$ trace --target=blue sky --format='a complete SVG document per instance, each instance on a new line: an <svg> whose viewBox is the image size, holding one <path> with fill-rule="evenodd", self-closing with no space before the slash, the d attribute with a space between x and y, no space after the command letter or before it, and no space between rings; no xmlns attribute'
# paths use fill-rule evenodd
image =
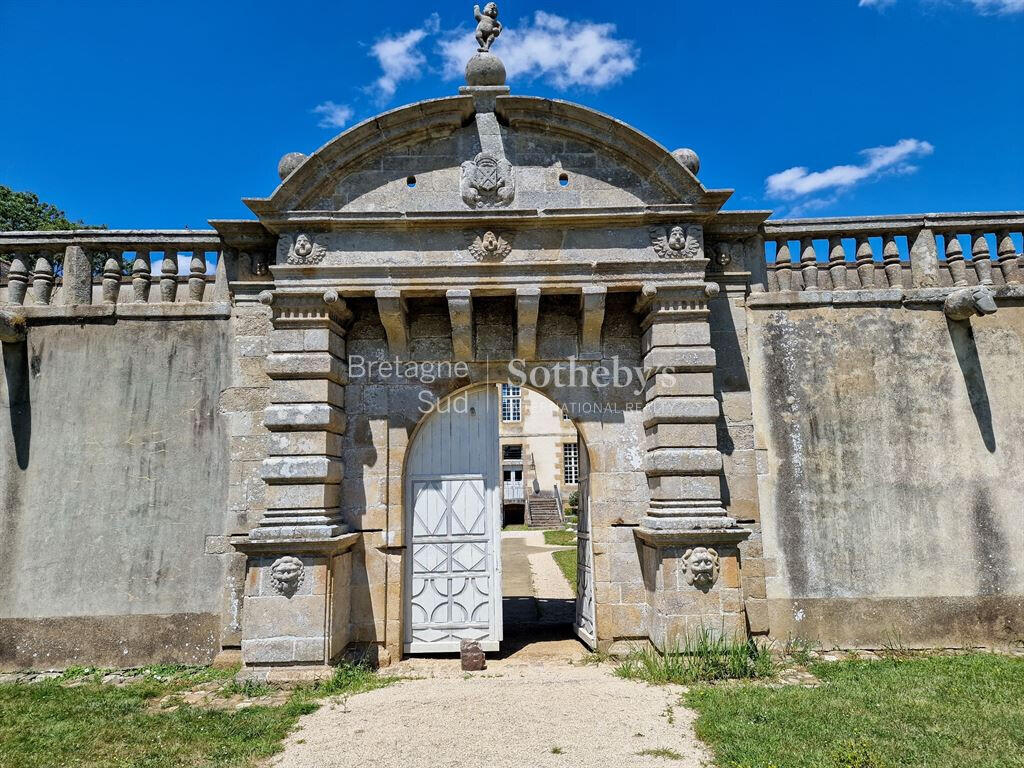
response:
<svg viewBox="0 0 1024 768"><path fill-rule="evenodd" d="M512 92L568 99L610 113L672 148L689 145L701 154L703 183L737 190L728 208L772 208L782 215L850 215L1024 208L1024 0L802 0L791 2L696 0L672 3L505 1L499 4L506 32L494 46L510 68ZM456 75L473 28L472 3L249 2L245 3L36 3L0 0L4 81L0 85L0 183L31 190L80 219L113 227L204 227L208 218L252 218L240 197L266 195L277 185L276 160L287 151L311 152L348 125L403 103L455 93L462 80Z"/></svg>

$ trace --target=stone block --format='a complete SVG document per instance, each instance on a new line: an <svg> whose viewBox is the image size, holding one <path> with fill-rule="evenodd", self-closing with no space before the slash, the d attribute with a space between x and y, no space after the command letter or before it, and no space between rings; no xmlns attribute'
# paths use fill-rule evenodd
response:
<svg viewBox="0 0 1024 768"><path fill-rule="evenodd" d="M259 597L247 597L244 606L242 638L246 640L273 638L282 636L299 637L323 637L325 630L325 595L302 595L287 597L282 595Z"/></svg>
<svg viewBox="0 0 1024 768"><path fill-rule="evenodd" d="M659 397L645 404L643 410L644 426L648 427L662 423L715 423L720 416L720 405L718 400L712 396L707 397Z"/></svg>
<svg viewBox="0 0 1024 768"><path fill-rule="evenodd" d="M288 637L277 637L264 639L242 640L241 645L243 662L248 665L257 664L288 663L296 661L294 655L295 645L294 638Z"/></svg>
<svg viewBox="0 0 1024 768"><path fill-rule="evenodd" d="M741 583L739 561L735 555L730 555L720 552L720 572L719 581L722 588L733 589L739 588Z"/></svg>
<svg viewBox="0 0 1024 768"><path fill-rule="evenodd" d="M275 353L302 352L305 348L304 343L305 330L300 328L284 328L282 329L275 329L270 332L269 339L269 350Z"/></svg>
<svg viewBox="0 0 1024 768"><path fill-rule="evenodd" d="M270 456L296 456L307 455L340 456L342 452L342 435L324 431L297 431L295 432L274 432L269 435L268 452Z"/></svg>
<svg viewBox="0 0 1024 768"><path fill-rule="evenodd" d="M661 372L701 372L714 371L716 364L716 353L711 347L655 347L643 355L643 365L645 369Z"/></svg>
<svg viewBox="0 0 1024 768"><path fill-rule="evenodd" d="M327 647L326 637L300 637L294 639L294 646L293 653L294 661L300 663L327 663Z"/></svg>
<svg viewBox="0 0 1024 768"><path fill-rule="evenodd" d="M641 350L645 354L657 347L704 346L709 345L711 340L711 330L709 324L705 322L657 322L647 329L641 337Z"/></svg>
<svg viewBox="0 0 1024 768"><path fill-rule="evenodd" d="M698 424L655 423L645 430L648 448L653 449L668 447L716 447L718 443L717 431L715 425L710 423Z"/></svg>
<svg viewBox="0 0 1024 768"><path fill-rule="evenodd" d="M314 509L330 509L340 506L340 485L312 484L300 485L281 485L267 486L267 508L275 510Z"/></svg>
<svg viewBox="0 0 1024 768"><path fill-rule="evenodd" d="M601 637L614 639L640 637L647 635L648 608L646 604L641 605L633 604L597 604L596 609L596 623Z"/></svg>
<svg viewBox="0 0 1024 768"><path fill-rule="evenodd" d="M595 500L608 500L612 499L628 501L645 501L648 497L645 474L637 472L620 473L592 472L590 478L590 490L591 498Z"/></svg>
<svg viewBox="0 0 1024 768"><path fill-rule="evenodd" d="M699 373L657 373L647 379L644 391L645 399L649 401L662 396L708 396L714 394L714 387L713 374L709 372Z"/></svg>
<svg viewBox="0 0 1024 768"><path fill-rule="evenodd" d="M770 630L768 601L763 599L755 599L747 597L744 605L749 631L753 634L767 634Z"/></svg>
<svg viewBox="0 0 1024 768"><path fill-rule="evenodd" d="M276 404L307 403L325 403L340 406L345 405L345 388L328 379L283 379L272 382L269 393L270 401Z"/></svg>
<svg viewBox="0 0 1024 768"><path fill-rule="evenodd" d="M649 478L650 500L655 501L693 500L706 501L718 501L721 495L719 476L661 476Z"/></svg>
<svg viewBox="0 0 1024 768"><path fill-rule="evenodd" d="M716 475L721 472L723 463L722 454L715 448L658 448L648 452L646 462L646 470L648 477L659 475Z"/></svg>
<svg viewBox="0 0 1024 768"><path fill-rule="evenodd" d="M344 433L347 423L346 414L342 409L328 404L316 403L300 404L278 404L269 406L264 413L264 424L270 431L300 431L321 430L339 434Z"/></svg>
<svg viewBox="0 0 1024 768"><path fill-rule="evenodd" d="M266 359L264 370L266 375L273 379L299 379L322 378L330 380L341 385L347 384L347 367L343 360L327 352L317 353L272 353Z"/></svg>
<svg viewBox="0 0 1024 768"><path fill-rule="evenodd" d="M325 483L332 484L342 482L344 467L341 461L321 456L286 456L284 457L272 457L263 461L261 476L269 484L308 483Z"/></svg>
<svg viewBox="0 0 1024 768"><path fill-rule="evenodd" d="M766 599L766 584L765 561L760 558L752 557L744 559L741 576L744 594L749 598Z"/></svg>
<svg viewBox="0 0 1024 768"><path fill-rule="evenodd" d="M722 589L720 592L721 609L723 613L737 613L743 611L743 596L741 590L737 589Z"/></svg>

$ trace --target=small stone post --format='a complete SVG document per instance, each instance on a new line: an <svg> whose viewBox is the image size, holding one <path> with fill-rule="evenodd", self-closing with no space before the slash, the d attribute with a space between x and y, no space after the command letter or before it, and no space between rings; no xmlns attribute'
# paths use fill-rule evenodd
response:
<svg viewBox="0 0 1024 768"><path fill-rule="evenodd" d="M64 256L63 273L63 291L62 296L64 305L87 305L92 303L92 267L90 259L83 248L73 245L66 248Z"/></svg>

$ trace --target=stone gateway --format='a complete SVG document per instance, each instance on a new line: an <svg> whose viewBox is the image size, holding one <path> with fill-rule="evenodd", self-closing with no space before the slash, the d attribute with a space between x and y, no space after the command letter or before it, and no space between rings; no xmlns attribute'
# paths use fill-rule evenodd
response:
<svg viewBox="0 0 1024 768"><path fill-rule="evenodd" d="M1024 213L939 214L852 219L772 220L765 211L722 211L732 191L704 188L694 151L670 151L624 123L575 104L511 94L493 45L501 30L493 2L476 12L478 48L459 94L398 108L354 126L309 156L291 152L279 164L281 183L269 196L246 199L252 220L215 220L211 231L101 231L0 233L0 252L11 256L0 321L0 670L209 662L220 652L240 652L246 676L276 679L314 678L347 653L366 653L383 665L408 653L492 650L502 643L498 398L511 373L565 409L579 433L578 636L589 645L612 653L643 642L664 650L700 628L737 636L800 637L825 646L878 647L896 637L909 646L1009 645L1024 639L1024 438L1024 289L1018 244ZM101 275L90 272L97 254L107 259Z"/></svg>

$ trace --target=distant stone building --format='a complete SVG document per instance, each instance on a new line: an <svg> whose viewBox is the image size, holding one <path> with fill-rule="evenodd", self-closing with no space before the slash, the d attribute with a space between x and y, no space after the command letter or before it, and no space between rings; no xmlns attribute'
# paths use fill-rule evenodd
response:
<svg viewBox="0 0 1024 768"><path fill-rule="evenodd" d="M389 663L405 654L450 652L469 637L491 652L502 643L500 545L504 446L512 445L498 384L513 383L575 410L579 520L577 634L587 645L614 652L647 642L663 650L701 627L736 636L797 637L828 647L1005 645L1024 638L1023 439L1024 287L1021 283L1020 212L779 221L764 211L722 210L732 191L705 188L692 150L671 151L622 122L572 103L510 94L499 57L485 50L472 59L459 94L402 107L353 126L310 156L292 153L280 162L281 184L267 197L246 199L254 219L212 221L213 230L0 233L0 252L12 256L8 285L0 291L0 669L211 661L217 653L240 653L249 677L310 678L352 651ZM543 447L523 442L540 482L568 478L568 424ZM89 255L111 255L94 281ZM528 395L519 407L555 418ZM481 48L497 35L482 18ZM55 277L51 258L62 251L64 271Z"/></svg>
<svg viewBox="0 0 1024 768"><path fill-rule="evenodd" d="M578 491L580 476L579 448L577 431L569 414L572 404L557 404L538 392L510 383L500 384L500 420L499 431L502 466L502 492L503 518L506 523L525 523L536 528L561 525L572 494Z"/></svg>

